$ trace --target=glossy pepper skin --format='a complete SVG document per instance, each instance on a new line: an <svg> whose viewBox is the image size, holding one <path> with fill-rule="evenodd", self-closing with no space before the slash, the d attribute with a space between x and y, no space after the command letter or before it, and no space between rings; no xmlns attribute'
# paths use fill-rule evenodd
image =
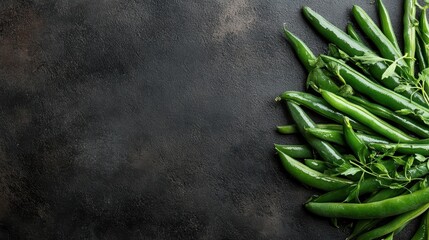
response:
<svg viewBox="0 0 429 240"><path fill-rule="evenodd" d="M353 228L353 232L351 234L348 238L349 239L353 239L357 236L366 231L372 228L384 219L363 219L365 220L361 220L357 221ZM398 196L406 192L408 190L402 189L395 189L385 188L387 189L382 189L374 195L365 200L366 203L379 201ZM409 189L410 193L418 190L418 183L417 183Z"/></svg>
<svg viewBox="0 0 429 240"><path fill-rule="evenodd" d="M352 13L356 21L359 25L362 30L371 40L377 47L382 57L392 60L398 59L402 57L400 52L391 42L378 27L361 7L354 5L352 11ZM402 66L407 66L403 59L397 63Z"/></svg>
<svg viewBox="0 0 429 240"><path fill-rule="evenodd" d="M315 86L328 90L332 92L336 93L340 91L340 89L335 82L331 80L331 77L329 77L330 72L328 72L324 69L318 68L314 68L309 74L307 78L306 85L307 88Z"/></svg>
<svg viewBox="0 0 429 240"><path fill-rule="evenodd" d="M354 104L339 96L329 92L321 89L320 92L323 98L333 107L339 111L355 119L361 123L365 125L381 135L395 142L408 142L416 140L415 138L411 137L402 131L394 127L371 113L364 108L358 105Z"/></svg>
<svg viewBox="0 0 429 240"><path fill-rule="evenodd" d="M409 58L406 59L407 64L408 64L411 75L414 75L414 64L415 60L413 59L415 56L415 51L416 45L415 46L416 37L416 31L414 23L416 16L416 0L404 0L404 5L403 26L404 54L406 54Z"/></svg>
<svg viewBox="0 0 429 240"><path fill-rule="evenodd" d="M312 64L316 61L316 57L309 47L300 39L295 35L291 32L284 28L284 32L286 40L290 43L298 58L303 65L309 73L307 84L307 89L311 83L314 83L322 86L326 89L335 92L337 92L339 88L330 78L325 70L319 68L315 68Z"/></svg>
<svg viewBox="0 0 429 240"><path fill-rule="evenodd" d="M317 97L309 93L293 91L287 91L280 95L281 99L288 101L294 101L299 104L316 112L321 115L338 123L342 124L344 115L340 113L329 105L326 101L319 97ZM369 128L353 120L350 120L353 127L357 129L367 130Z"/></svg>
<svg viewBox="0 0 429 240"><path fill-rule="evenodd" d="M370 143L369 146L370 147L374 149L379 151L383 151L383 152L390 149L395 149L395 152L403 154L419 154L425 156L429 156L429 144L418 144L414 143L410 144L400 144L402 143L396 144L392 143L388 144L376 143Z"/></svg>
<svg viewBox="0 0 429 240"><path fill-rule="evenodd" d="M361 163L366 163L366 159L367 159L369 155L369 151L367 147L365 142L361 139L358 136L353 129L350 123L349 118L345 117L344 120L343 127L344 137L349 148L353 151L354 155L358 158Z"/></svg>
<svg viewBox="0 0 429 240"><path fill-rule="evenodd" d="M352 188L348 187L329 192L323 194L311 200L313 202L321 203L330 202L341 202L345 201L348 196L351 192ZM359 195L362 195L370 193L375 191L380 187L380 183L374 178L368 178L361 182L360 186Z"/></svg>
<svg viewBox="0 0 429 240"><path fill-rule="evenodd" d="M429 23L427 17L427 9L423 9L421 13L419 23L419 30L420 34L418 37L418 41L415 42L419 44L427 64L429 65L429 53L428 49L429 45Z"/></svg>
<svg viewBox="0 0 429 240"><path fill-rule="evenodd" d="M285 37L292 46L301 63L303 64L307 71L311 71L314 68L311 63L316 59L316 57L305 43L285 28L284 27L284 31Z"/></svg>
<svg viewBox="0 0 429 240"><path fill-rule="evenodd" d="M370 53L376 55L372 50L368 48L362 43L355 40L347 34L332 24L320 15L308 7L303 7L303 13L306 18L309 22L321 35L334 44L350 56L352 57L357 56L362 56L367 53ZM394 89L401 84L399 78L395 76L391 76L381 80L383 74L386 70L388 66L382 62L378 62L373 64L368 65L369 71L376 80L380 82L389 89L393 90ZM413 101L423 106L427 106L427 105L422 95L411 90L406 90L400 94L408 98L411 97Z"/></svg>
<svg viewBox="0 0 429 240"><path fill-rule="evenodd" d="M327 163L325 161L312 159L304 159L304 164L310 168L319 172L324 172L327 168Z"/></svg>
<svg viewBox="0 0 429 240"><path fill-rule="evenodd" d="M287 104L290 114L297 126L299 131L315 151L319 154L322 159L335 165L338 164L343 164L344 160L341 154L329 143L325 141L322 141L314 137L306 132L304 128L314 127L317 125L313 121L304 111L299 105L290 101L287 101Z"/></svg>
<svg viewBox="0 0 429 240"><path fill-rule="evenodd" d="M378 12L381 28L385 36L387 37L397 50L399 52L401 52L396 36L394 32L394 29L392 25L389 13L382 0L377 0L377 6Z"/></svg>
<svg viewBox="0 0 429 240"><path fill-rule="evenodd" d="M352 24L348 23L346 28L347 32L348 35L355 40L361 43L363 43L362 39L361 38L354 28Z"/></svg>
<svg viewBox="0 0 429 240"><path fill-rule="evenodd" d="M344 137L344 132L341 128L341 130L323 129L318 127L316 128L306 128L307 133L308 132L314 136L323 140L334 143L340 145L345 146L346 144ZM390 143L387 139L380 137L357 132L356 134L359 139L366 143Z"/></svg>
<svg viewBox="0 0 429 240"><path fill-rule="evenodd" d="M277 126L277 131L282 134L293 134L298 132L298 130L295 124L291 124L293 125L289 125ZM341 131L342 130L342 126L338 124L317 124L317 128L320 129L325 129Z"/></svg>
<svg viewBox="0 0 429 240"><path fill-rule="evenodd" d="M422 71L426 68L428 67L427 50L425 47L425 44L424 44L419 36L417 36L416 43L416 50L415 54L417 61L419 70Z"/></svg>
<svg viewBox="0 0 429 240"><path fill-rule="evenodd" d="M400 126L412 133L417 135L417 136L425 138L429 138L429 128L426 126L415 120L403 115L400 115L394 112L387 108L369 101L355 96L349 96L346 98L350 101L363 107L375 115L382 118L396 123Z"/></svg>
<svg viewBox="0 0 429 240"><path fill-rule="evenodd" d="M277 151L280 151L284 153L293 158L301 158L299 159L308 158L312 158L314 157L313 150L307 145L285 145L275 144L275 147Z"/></svg>
<svg viewBox="0 0 429 240"><path fill-rule="evenodd" d="M409 100L409 99L391 90L377 84L373 82L360 73L348 66L343 62L331 57L325 55L321 55L321 59L323 60L330 71L337 74L346 81L346 83L353 87L353 89L367 96L377 103L393 110L409 109L413 111L421 111L424 118L429 118L429 109L421 105Z"/></svg>
<svg viewBox="0 0 429 240"><path fill-rule="evenodd" d="M277 150L278 153L282 162L282 164L287 172L302 183L309 186L325 191L329 191L352 185L354 183L349 180L336 177L331 177L314 170L310 168L298 161L294 159L282 152L283 151Z"/></svg>
<svg viewBox="0 0 429 240"><path fill-rule="evenodd" d="M422 10L419 21L419 27L422 39L424 44L427 45L429 44L429 23L427 17L427 9L423 9L425 10Z"/></svg>
<svg viewBox="0 0 429 240"><path fill-rule="evenodd" d="M422 54L424 58L425 59L420 61L426 61L426 67L429 67L429 23L426 15L427 9L423 9L421 13L419 25L420 35L416 37L418 41L416 43L420 45L420 50L422 51L421 56ZM426 93L429 94L429 82L426 82L425 86L424 87ZM420 68L422 71L424 66Z"/></svg>
<svg viewBox="0 0 429 240"><path fill-rule="evenodd" d="M321 35L334 44L349 55L352 56L361 56L368 52L373 52L362 43L355 40L347 34L329 22L327 20L307 6L303 7L303 8L303 13L305 17L310 23Z"/></svg>
<svg viewBox="0 0 429 240"><path fill-rule="evenodd" d="M317 215L327 217L361 219L368 219L389 217L411 211L428 204L427 202L429 198L429 188L425 188L425 189L417 191L413 193L399 196L381 201L368 203L325 203L309 202L305 204L307 210Z"/></svg>
<svg viewBox="0 0 429 240"><path fill-rule="evenodd" d="M367 232L361 235L357 238L357 240L361 240L374 239L378 238L395 231L402 227L403 225L407 224L412 220L416 218L422 214L429 208L429 204L426 204L414 210L407 212L404 213L396 217L388 223L384 225Z"/></svg>

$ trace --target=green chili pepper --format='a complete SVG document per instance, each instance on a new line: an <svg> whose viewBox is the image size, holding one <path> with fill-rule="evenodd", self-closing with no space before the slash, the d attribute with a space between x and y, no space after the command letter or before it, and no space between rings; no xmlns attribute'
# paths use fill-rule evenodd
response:
<svg viewBox="0 0 429 240"><path fill-rule="evenodd" d="M415 26L414 22L416 18L416 0L404 0L404 5L403 26L404 48L404 52L409 58L405 59L409 67L410 74L414 76L414 64L415 50L416 44L415 46L416 33Z"/></svg>
<svg viewBox="0 0 429 240"><path fill-rule="evenodd" d="M366 200L367 203L380 201L394 197L395 197L406 192L406 188L395 189L385 188L387 189L382 189L378 192L372 196L367 199ZM379 218L381 219L366 219L357 221L353 229L353 230L352 234L347 239L351 239L360 234L372 228L379 223L385 219ZM408 189L409 193L410 193L414 192L420 189L420 182L413 184L413 186L412 187Z"/></svg>
<svg viewBox="0 0 429 240"><path fill-rule="evenodd" d="M405 192L406 190L401 188L399 189L395 189L385 188L387 189L382 189L375 194L369 197L364 201L367 202L374 202L384 200L390 198L395 197ZM418 190L419 189L415 189L414 191Z"/></svg>
<svg viewBox="0 0 429 240"><path fill-rule="evenodd" d="M314 85L332 92L336 93L340 91L340 89L336 84L328 75L331 74L326 71L326 70L318 68L314 68L309 74L307 78L306 85L307 88L312 87L310 86Z"/></svg>
<svg viewBox="0 0 429 240"><path fill-rule="evenodd" d="M292 134L297 133L299 132L295 124L291 124L293 125L289 125L277 126L277 131L282 134ZM316 124L318 130L319 129L334 130L338 131L342 131L343 128L342 125L336 124Z"/></svg>
<svg viewBox="0 0 429 240"><path fill-rule="evenodd" d="M314 28L326 38L330 44L328 53L331 57L323 55L317 57L304 42L288 30L284 28L285 37L308 72L306 86L321 94L322 98L307 93L285 92L275 100L284 100L295 124L277 127L280 133L288 134L300 132L309 146L285 145L275 145L283 165L289 174L303 183L328 192L309 201L305 206L311 212L336 219L341 218L363 219L356 223L351 237L359 236L359 240L378 238L392 239L414 218L429 208L429 187L416 191L405 188L410 184L418 181L420 187L427 182L420 179L429 175L429 88L428 74L429 70L429 26L426 16L426 6L417 5L422 9L419 28L415 17L417 0L405 0L403 21L404 25L404 57L401 52L386 8L381 0L376 0L381 26L377 26L361 7L355 6L352 11L358 25L378 49L376 54L365 44L350 23L347 27L347 34L307 7L302 8L304 15ZM314 123L301 107L307 108L337 123L326 127ZM416 57L420 71L418 75L414 76L414 56ZM428 238L427 230L422 230L415 238ZM342 156L342 147L346 145L350 148ZM338 130L338 123L343 124L343 128ZM301 162L297 161L297 157L305 159ZM322 160L312 159L315 155Z"/></svg>
<svg viewBox="0 0 429 240"><path fill-rule="evenodd" d="M328 167L327 168L327 163L324 161L312 159L304 159L304 161L305 165L314 170L320 172L324 172Z"/></svg>
<svg viewBox="0 0 429 240"><path fill-rule="evenodd" d="M281 151L286 154L293 158L301 158L299 159L308 158L313 158L314 156L313 150L307 145L285 145L275 144L275 148L279 151Z"/></svg>
<svg viewBox="0 0 429 240"><path fill-rule="evenodd" d="M354 103L359 105L363 107L375 115L382 118L396 123L400 126L409 131L421 137L429 138L429 128L421 124L415 120L410 118L403 115L400 115L380 105L371 102L362 98L354 96L348 96L347 99Z"/></svg>
<svg viewBox="0 0 429 240"><path fill-rule="evenodd" d="M383 57L391 60L402 59L397 62L401 66L407 66L405 62L401 57L402 57L400 52L384 34L366 13L360 6L354 5L352 11L354 17L356 21L359 25L362 30L377 47L379 51Z"/></svg>
<svg viewBox="0 0 429 240"><path fill-rule="evenodd" d="M414 144L416 143L409 144L405 144L403 143L395 144L369 143L369 147L379 151L395 150L395 152L405 154L419 154L425 156L429 156L429 144Z"/></svg>
<svg viewBox="0 0 429 240"><path fill-rule="evenodd" d="M347 186L349 186L354 183L349 180L336 177L331 177L316 171L310 168L296 160L287 155L280 150L277 150L280 157L283 165L287 172L302 183L309 186L325 191L329 191L333 190Z"/></svg>
<svg viewBox="0 0 429 240"><path fill-rule="evenodd" d="M416 50L415 54L418 64L419 70L422 71L428 67L428 57L427 50L424 44L419 36L417 36L416 39Z"/></svg>
<svg viewBox="0 0 429 240"><path fill-rule="evenodd" d="M426 204L416 209L402 214L394 218L393 220L386 224L382 226L372 230L359 236L357 239L358 240L376 239L377 238L393 232L417 217L424 213L429 207L429 203L426 203ZM402 204L406 204L408 203L404 203ZM423 191L425 190L420 190ZM413 194L408 194L411 195ZM403 195L406 196L408 195Z"/></svg>
<svg viewBox="0 0 429 240"><path fill-rule="evenodd" d="M315 29L323 36L351 56L361 56L368 52L372 51L366 47L363 43L357 41L352 38L347 34L329 22L310 8L306 6L303 9L303 13L306 18Z"/></svg>
<svg viewBox="0 0 429 240"><path fill-rule="evenodd" d="M344 132L339 130L323 129L318 127L316 128L306 128L307 133L308 132L319 139L338 144L344 146L345 144L344 136ZM390 143L384 138L380 137L366 134L357 132L356 134L363 142L368 143Z"/></svg>
<svg viewBox="0 0 429 240"><path fill-rule="evenodd" d="M420 17L419 28L419 33L420 33L417 37L417 42L415 43L420 45L420 50L422 51L421 55L423 56L423 60L419 60L426 63L426 66L426 68L423 68L424 66L420 66L420 70L426 69L428 67L429 67L429 23L426 14L427 9L425 8L424 8L421 13ZM426 94L429 94L429 81L424 82L424 87Z"/></svg>
<svg viewBox="0 0 429 240"><path fill-rule="evenodd" d="M313 128L306 128L305 130L309 133L318 138L322 140L334 143L340 145L344 146L345 144L343 133L342 131L334 131L325 129Z"/></svg>
<svg viewBox="0 0 429 240"><path fill-rule="evenodd" d="M357 221L354 227L352 234L350 235L348 239L351 239L360 234L372 228L379 223L384 220L386 220L382 218L378 218L380 219L366 219ZM395 197L406 192L406 190L401 188L402 189L394 189L386 188L388 189L383 189L366 200L367 203L380 201L394 197ZM420 190L420 182L416 182L412 187L408 189L408 192L411 193ZM401 230L399 229L393 233L397 233Z"/></svg>
<svg viewBox="0 0 429 240"><path fill-rule="evenodd" d="M425 189L417 191L411 194L403 195L388 199L376 202L368 203L327 203L309 202L305 204L306 209L315 214L320 216L329 217L342 218L363 219L382 218L400 214L417 209L424 206L429 207L428 201L429 197L429 188L425 188Z"/></svg>
<svg viewBox="0 0 429 240"><path fill-rule="evenodd" d="M345 114L353 118L372 129L373 131L378 133L383 136L396 142L409 142L417 139L409 136L400 130L392 126L374 115L361 106L352 103L341 97L320 88L320 92L323 98L332 106L336 109Z"/></svg>
<svg viewBox="0 0 429 240"><path fill-rule="evenodd" d="M338 86L332 81L328 75L329 73L322 69L313 66L316 60L315 56L311 50L304 42L291 32L284 28L285 37L289 41L298 57L300 61L305 67L309 74L307 82L307 89L310 85L310 83L315 83L320 84L326 89L334 92L338 91Z"/></svg>
<svg viewBox="0 0 429 240"><path fill-rule="evenodd" d="M313 68L312 63L316 58L316 57L305 43L285 28L284 27L284 31L285 37L292 46L296 53L299 59L306 69L307 71L311 71L314 67Z"/></svg>
<svg viewBox="0 0 429 240"><path fill-rule="evenodd" d="M356 41L347 34L332 24L320 15L315 12L309 7L303 7L303 14L313 27L324 37L330 42L331 42L337 46L351 57L360 56L367 54L378 56L373 51L360 42ZM401 84L401 79L394 75L382 79L383 75L388 67L384 62L378 61L376 63L368 64L369 72L380 82L389 89L393 90ZM400 93L400 94L411 99L420 105L427 106L424 98L421 94L417 93L411 89L407 89Z"/></svg>
<svg viewBox="0 0 429 240"><path fill-rule="evenodd" d="M429 24L426 14L427 16L427 8L423 9L420 16L419 27L419 33L421 33L417 36L417 40L416 43L420 44L420 48L424 57L424 60L426 60L426 67L428 67L429 63ZM425 68L421 67L420 69L422 70Z"/></svg>
<svg viewBox="0 0 429 240"><path fill-rule="evenodd" d="M314 202L322 203L329 202L336 202L340 201L341 202L345 200L350 193L354 188L355 187L348 187L344 188L329 192L323 194L311 200ZM362 195L370 193L377 190L380 186L380 182L378 181L374 178L368 178L361 182L360 185L359 195Z"/></svg>
<svg viewBox="0 0 429 240"><path fill-rule="evenodd" d="M323 88L334 92L338 91L338 86L332 81L328 75L329 73L325 70L318 68L316 68L312 65L316 62L316 57L308 46L300 39L295 35L289 31L284 27L285 38L289 41L298 57L300 61L304 66L309 73L307 84L307 88L313 83L323 86Z"/></svg>
<svg viewBox="0 0 429 240"><path fill-rule="evenodd" d="M396 111L399 110L408 109L414 112L419 112L421 118L425 119L429 119L429 109L421 105L411 101L405 97L391 90L385 88L373 82L368 79L363 75L348 66L343 62L331 57L325 55L321 55L321 58L325 63L330 71L334 74L336 74L340 77L355 90L367 96L379 104Z"/></svg>
<svg viewBox="0 0 429 240"><path fill-rule="evenodd" d="M354 131L350 123L349 118L345 117L343 126L344 128L344 137L346 141L350 148L361 163L366 163L366 159L367 159L369 155L369 151L363 140L359 138L355 132Z"/></svg>
<svg viewBox="0 0 429 240"><path fill-rule="evenodd" d="M347 24L347 26L346 31L347 29L347 34L355 40L359 42L363 43L363 42L360 37L359 35L354 28L352 24L348 23L350 24Z"/></svg>
<svg viewBox="0 0 429 240"><path fill-rule="evenodd" d="M328 192L313 199L314 202L320 202L318 203L329 202L344 201L353 189L354 188L345 188L339 189L334 191ZM407 176L410 178L417 178L422 177L429 174L429 169L427 163L422 163L412 167L407 171L401 174L401 176ZM368 178L362 181L360 185L359 196L376 191L381 186L379 181L374 178Z"/></svg>
<svg viewBox="0 0 429 240"><path fill-rule="evenodd" d="M388 11L382 1L383 0L377 0L378 13L380 22L381 24L381 28L384 34L396 48L398 52L401 52L397 39L395 35L394 31Z"/></svg>
<svg viewBox="0 0 429 240"><path fill-rule="evenodd" d="M342 123L343 121L344 115L340 113L330 106L326 101L321 98L308 93L293 91L288 91L281 94L280 98L286 101L293 101L312 110L321 115L338 123ZM360 130L367 130L372 131L369 128L353 120L350 120L353 127Z"/></svg>
<svg viewBox="0 0 429 240"><path fill-rule="evenodd" d="M416 140L409 143L425 144L429 144L429 139L418 139L420 140Z"/></svg>
<svg viewBox="0 0 429 240"><path fill-rule="evenodd" d="M380 219L369 219L359 220L354 224L352 233L346 238L348 239L353 239L357 236L367 231L375 226L383 220L385 220L382 218L378 218Z"/></svg>
<svg viewBox="0 0 429 240"><path fill-rule="evenodd" d="M420 16L419 27L421 37L424 44L427 45L429 44L429 23L427 19L427 12L426 14L427 9L423 9Z"/></svg>
<svg viewBox="0 0 429 240"><path fill-rule="evenodd" d="M289 125L277 126L277 131L282 134L293 134L298 132L297 127L296 129L296 125L292 124L293 125Z"/></svg>
<svg viewBox="0 0 429 240"><path fill-rule="evenodd" d="M342 155L329 143L325 141L322 141L314 137L305 131L305 128L309 128L316 127L316 125L308 115L296 104L288 100L287 105L292 118L297 126L300 132L312 148L319 154L322 159L335 165L339 164L340 166L344 161Z"/></svg>

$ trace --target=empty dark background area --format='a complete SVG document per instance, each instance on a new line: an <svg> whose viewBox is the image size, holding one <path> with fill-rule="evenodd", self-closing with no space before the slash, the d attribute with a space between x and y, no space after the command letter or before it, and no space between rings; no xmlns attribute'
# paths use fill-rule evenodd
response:
<svg viewBox="0 0 429 240"><path fill-rule="evenodd" d="M0 239L345 239L348 228L333 228L326 219L317 218L305 212L301 205L316 191L301 186L283 171L273 150L273 143L298 143L302 140L294 136L280 136L275 131L275 125L290 123L284 108L273 99L284 90L304 90L305 72L279 31L284 23L318 53L325 51L327 45L305 22L300 13L301 6L308 5L342 28L350 21L350 9L355 2L375 17L375 7L370 0L283 1L237 0L232 1L52 0L1 0L0 8ZM402 9L396 1L385 1L396 25L400 24L399 15Z"/></svg>

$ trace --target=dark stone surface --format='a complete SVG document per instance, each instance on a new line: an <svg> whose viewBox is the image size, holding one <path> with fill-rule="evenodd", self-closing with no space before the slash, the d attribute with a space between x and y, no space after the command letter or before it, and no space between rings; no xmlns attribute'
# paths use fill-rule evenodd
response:
<svg viewBox="0 0 429 240"><path fill-rule="evenodd" d="M274 102L275 96L285 90L302 90L305 72L281 36L280 29L284 22L317 52L325 51L324 42L313 32L300 15L300 6L308 4L339 26L344 26L349 20L350 2L338 0L322 1L269 1L247 0L221 1L62 0L1 0L0 5L0 220L0 239L344 239L348 230L331 228L327 220L311 216L300 207L314 191L303 187L285 174L273 152L272 143L298 143L298 138L278 136L273 129L276 125L288 122L283 107ZM368 0L355 1L375 17L374 5ZM385 1L394 16L399 16L401 10L396 1Z"/></svg>

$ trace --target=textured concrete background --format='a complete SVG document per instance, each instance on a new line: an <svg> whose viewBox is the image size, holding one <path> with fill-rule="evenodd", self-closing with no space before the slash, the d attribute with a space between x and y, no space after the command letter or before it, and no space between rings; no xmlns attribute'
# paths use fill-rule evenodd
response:
<svg viewBox="0 0 429 240"><path fill-rule="evenodd" d="M272 101L283 90L303 90L304 71L281 35L280 28L284 22L317 52L325 51L324 43L306 24L300 14L300 6L308 4L339 26L344 26L349 21L350 1L334 0L276 1L244 0L225 1L61 0L1 0L0 8L0 239L317 239L344 239L348 229L334 229L327 220L308 215L301 206L315 191L303 187L285 174L274 154L272 143L298 143L300 139L275 134L274 126L288 122L284 108ZM373 16L375 12L371 0L354 0ZM385 1L393 15L398 16L401 10L396 1Z"/></svg>

